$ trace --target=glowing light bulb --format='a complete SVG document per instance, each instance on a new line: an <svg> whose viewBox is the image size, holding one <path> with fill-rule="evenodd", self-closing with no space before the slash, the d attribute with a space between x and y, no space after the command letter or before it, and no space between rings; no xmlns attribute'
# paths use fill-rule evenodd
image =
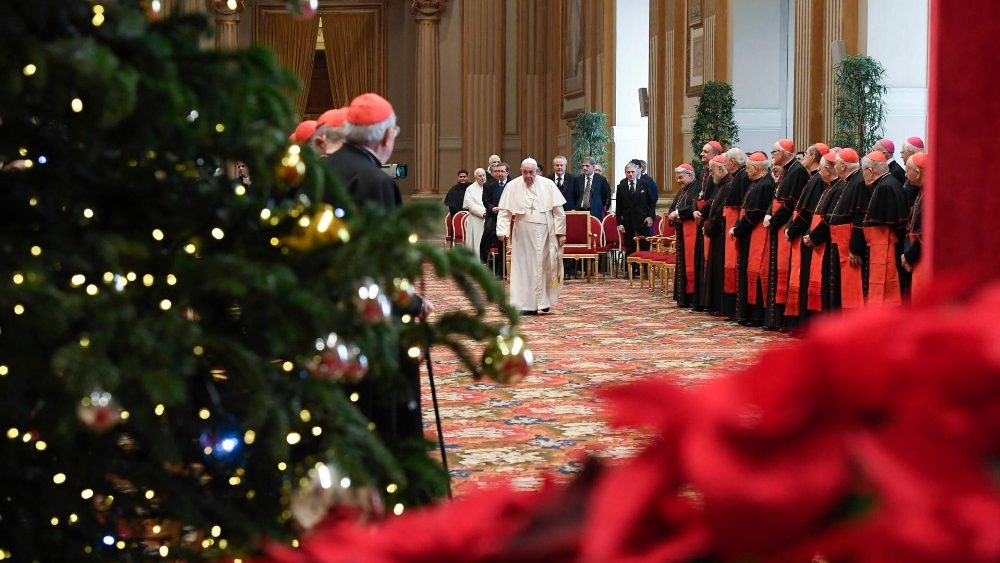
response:
<svg viewBox="0 0 1000 563"><path fill-rule="evenodd" d="M79 98L74 98L71 102L71 108L73 112L78 113L83 112L83 101Z"/></svg>

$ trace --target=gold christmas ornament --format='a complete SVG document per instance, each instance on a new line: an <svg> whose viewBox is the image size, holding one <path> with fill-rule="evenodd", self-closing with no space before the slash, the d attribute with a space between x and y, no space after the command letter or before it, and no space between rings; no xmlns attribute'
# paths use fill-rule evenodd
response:
<svg viewBox="0 0 1000 563"><path fill-rule="evenodd" d="M301 157L301 145L293 144L287 148L285 153L275 168L275 174L279 182L287 186L294 187L302 183L306 173L306 167L304 162Z"/></svg>
<svg viewBox="0 0 1000 563"><path fill-rule="evenodd" d="M487 371L496 381L506 384L516 384L530 373L533 362L533 354L522 337L505 330L492 339L485 349L482 362Z"/></svg>
<svg viewBox="0 0 1000 563"><path fill-rule="evenodd" d="M346 222L339 217L336 209L328 204L317 204L299 214L292 232L280 240L286 246L298 250L312 250L319 246L334 243L345 243L350 241L350 232Z"/></svg>

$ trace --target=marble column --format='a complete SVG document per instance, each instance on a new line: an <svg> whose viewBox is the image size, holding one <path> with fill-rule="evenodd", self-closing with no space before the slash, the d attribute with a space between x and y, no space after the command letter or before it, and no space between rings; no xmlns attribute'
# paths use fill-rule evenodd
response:
<svg viewBox="0 0 1000 563"><path fill-rule="evenodd" d="M212 11L216 22L215 45L219 50L228 50L237 48L239 44L238 39L238 31L240 14L245 8L245 0L212 0Z"/></svg>
<svg viewBox="0 0 1000 563"><path fill-rule="evenodd" d="M415 168L415 194L434 194L439 192L438 181L439 128L439 85L440 81L438 39L438 24L442 13L446 5L446 0L413 0L411 6L417 25L416 71Z"/></svg>

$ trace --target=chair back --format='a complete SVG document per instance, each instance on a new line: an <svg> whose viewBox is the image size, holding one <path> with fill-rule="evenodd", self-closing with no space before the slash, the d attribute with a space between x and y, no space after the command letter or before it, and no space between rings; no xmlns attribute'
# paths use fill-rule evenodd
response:
<svg viewBox="0 0 1000 563"><path fill-rule="evenodd" d="M602 226L601 220L591 214L590 219L590 229L592 244L594 247L603 245Z"/></svg>
<svg viewBox="0 0 1000 563"><path fill-rule="evenodd" d="M591 215L589 211L568 211L566 214L566 241L564 246L570 248L591 248Z"/></svg>
<svg viewBox="0 0 1000 563"><path fill-rule="evenodd" d="M465 209L455 214L452 220L453 240L455 244L463 243L465 239L465 230L466 220L469 213Z"/></svg>
<svg viewBox="0 0 1000 563"><path fill-rule="evenodd" d="M445 242L447 246L451 246L454 239L454 228L452 220L454 218L450 212L445 216L445 227L446 231L445 236Z"/></svg>
<svg viewBox="0 0 1000 563"><path fill-rule="evenodd" d="M657 234L661 236L674 236L676 233L676 229L674 225L670 224L669 218L666 216L657 216L655 224L657 227Z"/></svg>
<svg viewBox="0 0 1000 563"><path fill-rule="evenodd" d="M621 248L621 241L617 227L617 221L614 214L607 214L604 218L601 224L602 238L601 242L602 246Z"/></svg>

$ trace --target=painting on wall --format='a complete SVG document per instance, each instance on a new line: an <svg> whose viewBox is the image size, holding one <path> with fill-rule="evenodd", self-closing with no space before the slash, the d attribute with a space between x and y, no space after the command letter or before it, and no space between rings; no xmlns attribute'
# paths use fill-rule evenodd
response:
<svg viewBox="0 0 1000 563"><path fill-rule="evenodd" d="M583 55L582 32L583 27L582 12L582 0L565 0L564 7L565 21L564 50L565 54L564 61L564 97L583 93Z"/></svg>
<svg viewBox="0 0 1000 563"><path fill-rule="evenodd" d="M687 19L688 23L687 30L686 55L686 92L688 96L700 96L704 84L705 44L705 35L702 23L702 0L687 0Z"/></svg>

